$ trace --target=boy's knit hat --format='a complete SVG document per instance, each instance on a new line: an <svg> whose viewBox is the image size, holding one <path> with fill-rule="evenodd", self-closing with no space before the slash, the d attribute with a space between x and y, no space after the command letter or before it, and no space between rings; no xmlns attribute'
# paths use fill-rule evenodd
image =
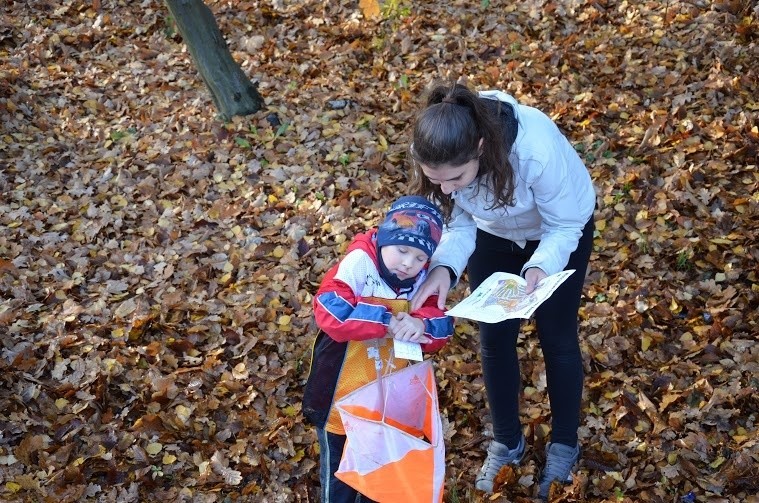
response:
<svg viewBox="0 0 759 503"><path fill-rule="evenodd" d="M434 252L440 240L442 234L443 220L441 212L435 204L420 196L403 196L392 204L377 232L377 248L390 245L398 245L414 247L423 251L430 257Z"/></svg>

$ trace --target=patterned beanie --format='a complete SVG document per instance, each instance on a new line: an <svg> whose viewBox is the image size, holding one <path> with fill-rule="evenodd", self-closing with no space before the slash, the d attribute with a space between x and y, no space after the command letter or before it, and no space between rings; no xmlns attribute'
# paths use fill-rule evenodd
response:
<svg viewBox="0 0 759 503"><path fill-rule="evenodd" d="M390 245L410 246L422 250L431 258L439 242L442 234L443 220L440 210L435 204L420 196L403 196L392 204L377 232L377 248Z"/></svg>

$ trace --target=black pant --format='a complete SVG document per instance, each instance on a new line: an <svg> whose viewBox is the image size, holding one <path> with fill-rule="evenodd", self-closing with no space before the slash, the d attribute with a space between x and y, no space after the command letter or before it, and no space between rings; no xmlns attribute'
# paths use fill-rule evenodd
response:
<svg viewBox="0 0 759 503"><path fill-rule="evenodd" d="M317 428L317 436L320 446L320 478L322 486L321 495L323 503L376 503L360 493L336 477L345 443L348 438L344 435L330 433L321 428Z"/></svg>
<svg viewBox="0 0 759 503"><path fill-rule="evenodd" d="M576 270L536 311L534 315L545 364L552 419L551 441L571 446L576 445L583 385L583 365L578 339L578 313L584 281L592 247L594 224L592 217L585 227L577 248L571 255L566 269ZM516 346L521 320L517 319L494 324L479 323L483 374L493 425L494 440L515 448L521 435L521 424L519 418L519 395L521 380ZM469 285L472 291L494 272L500 271L518 274L538 246L539 241L528 241L524 250L511 241L478 230L475 250L468 262Z"/></svg>

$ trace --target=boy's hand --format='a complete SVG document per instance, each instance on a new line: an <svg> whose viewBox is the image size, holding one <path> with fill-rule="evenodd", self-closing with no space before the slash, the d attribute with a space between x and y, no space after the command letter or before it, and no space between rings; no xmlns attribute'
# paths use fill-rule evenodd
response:
<svg viewBox="0 0 759 503"><path fill-rule="evenodd" d="M398 329L399 323L395 316L391 316L387 331L385 337L388 338L394 338L395 331Z"/></svg>
<svg viewBox="0 0 759 503"><path fill-rule="evenodd" d="M401 312L394 317L396 324L390 323L389 331L392 330L393 338L404 341L421 343L424 344L431 342L429 338L424 336L425 325L421 319L415 318L406 312Z"/></svg>

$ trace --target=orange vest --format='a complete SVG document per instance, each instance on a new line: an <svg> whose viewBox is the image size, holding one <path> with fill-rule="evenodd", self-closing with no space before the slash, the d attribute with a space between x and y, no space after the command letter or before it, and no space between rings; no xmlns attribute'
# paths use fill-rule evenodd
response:
<svg viewBox="0 0 759 503"><path fill-rule="evenodd" d="M328 419L325 427L326 431L344 436L345 432L339 414L334 404L343 397L356 389L377 379L381 375L385 375L407 367L410 361L403 359L396 359L392 357L393 339L389 338L382 339L372 339L365 341L349 341L346 351L341 373L338 379ZM404 299L385 299L374 297L370 297L365 300L373 303L385 305L394 314L409 311L409 301ZM376 368L379 362L380 368Z"/></svg>

